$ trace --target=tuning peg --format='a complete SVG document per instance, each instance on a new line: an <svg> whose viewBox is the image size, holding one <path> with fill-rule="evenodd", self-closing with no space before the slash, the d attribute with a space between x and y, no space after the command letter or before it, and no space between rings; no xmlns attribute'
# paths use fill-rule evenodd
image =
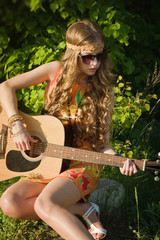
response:
<svg viewBox="0 0 160 240"><path fill-rule="evenodd" d="M154 177L155 182L156 181L160 181L160 179L157 175L156 177Z"/></svg>
<svg viewBox="0 0 160 240"><path fill-rule="evenodd" d="M157 177L159 175L159 171L154 171L154 173Z"/></svg>

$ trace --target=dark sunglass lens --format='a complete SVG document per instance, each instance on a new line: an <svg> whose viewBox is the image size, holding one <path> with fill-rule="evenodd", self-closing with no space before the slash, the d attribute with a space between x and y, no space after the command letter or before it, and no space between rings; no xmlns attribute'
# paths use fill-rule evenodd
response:
<svg viewBox="0 0 160 240"><path fill-rule="evenodd" d="M93 59L94 61L94 56L92 55L85 55L87 56L82 56L82 59L84 63L89 64Z"/></svg>
<svg viewBox="0 0 160 240"><path fill-rule="evenodd" d="M104 55L103 53L103 52L96 55L87 55L81 56L83 63L88 64L90 64L92 60L93 61L96 57L97 61L101 61Z"/></svg>
<svg viewBox="0 0 160 240"><path fill-rule="evenodd" d="M98 54L97 53L96 57L98 61L101 61L103 57L103 52Z"/></svg>

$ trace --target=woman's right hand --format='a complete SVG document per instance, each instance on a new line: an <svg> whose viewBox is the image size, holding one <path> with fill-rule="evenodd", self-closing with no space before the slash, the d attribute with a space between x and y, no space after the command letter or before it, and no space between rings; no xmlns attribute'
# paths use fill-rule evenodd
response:
<svg viewBox="0 0 160 240"><path fill-rule="evenodd" d="M37 140L33 139L30 134L25 128L22 123L22 121L16 121L13 127L12 128L13 138L15 145L19 150L24 150L22 151L29 150L30 150L31 146L30 147L30 142L34 142L33 143L37 142Z"/></svg>

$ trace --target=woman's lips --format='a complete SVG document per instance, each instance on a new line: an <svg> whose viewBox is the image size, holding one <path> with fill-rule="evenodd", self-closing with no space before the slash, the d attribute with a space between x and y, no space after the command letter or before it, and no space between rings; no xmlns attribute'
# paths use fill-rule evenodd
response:
<svg viewBox="0 0 160 240"><path fill-rule="evenodd" d="M89 71L94 72L98 69L96 68L90 68Z"/></svg>

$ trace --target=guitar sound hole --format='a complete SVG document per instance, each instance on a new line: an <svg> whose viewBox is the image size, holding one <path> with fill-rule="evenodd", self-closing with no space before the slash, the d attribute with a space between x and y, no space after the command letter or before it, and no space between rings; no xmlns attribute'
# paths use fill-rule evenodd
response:
<svg viewBox="0 0 160 240"><path fill-rule="evenodd" d="M34 143L30 142L31 148L30 150L25 150L25 154L30 157L32 158L36 158L41 155L42 150L42 146L41 142L42 143L41 139L36 136L32 136L33 140L34 139L38 141Z"/></svg>

